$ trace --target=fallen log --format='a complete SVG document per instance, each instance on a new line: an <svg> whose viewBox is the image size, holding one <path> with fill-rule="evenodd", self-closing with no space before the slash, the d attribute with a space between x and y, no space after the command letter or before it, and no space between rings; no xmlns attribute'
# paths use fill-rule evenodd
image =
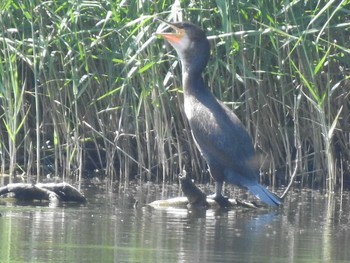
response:
<svg viewBox="0 0 350 263"><path fill-rule="evenodd" d="M176 197L164 200L157 200L150 203L148 205L156 209L178 208L201 209L216 209L221 208L230 209L235 207L256 208L260 207L257 204L250 202L237 199L228 199L224 206L213 199L209 197L199 189L189 177L184 173L184 175L179 177L181 189L185 196L181 197Z"/></svg>
<svg viewBox="0 0 350 263"><path fill-rule="evenodd" d="M86 199L82 193L81 193L75 188L69 184L65 183L42 183L34 184L16 183L12 183L7 185L0 188L0 196L5 194L12 193L17 200L24 201L31 201L38 200L40 201L45 200L49 201L49 206L57 206L64 202L68 202L85 203Z"/></svg>
<svg viewBox="0 0 350 263"><path fill-rule="evenodd" d="M63 182L64 183L40 183L36 184L36 186L56 193L60 198L63 202L71 202L82 203L86 203L87 201L84 195L71 185L67 183Z"/></svg>

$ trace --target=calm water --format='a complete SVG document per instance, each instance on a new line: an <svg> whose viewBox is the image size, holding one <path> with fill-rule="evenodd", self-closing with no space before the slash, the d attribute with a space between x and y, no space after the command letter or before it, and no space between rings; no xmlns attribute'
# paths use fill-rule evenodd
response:
<svg viewBox="0 0 350 263"><path fill-rule="evenodd" d="M133 208L133 196L144 202L150 202L157 198L178 195L177 187L171 186L162 192L160 185L116 191L109 191L94 187L83 189L90 202L85 206L69 206L56 208L25 206L16 205L4 202L0 203L0 262L173 262L314 262L350 262L350 209L349 194L325 196L319 191L296 191L289 196L282 208L270 210L250 210L240 209L228 212L214 211L210 210L200 214L181 209L155 210L149 207Z"/></svg>

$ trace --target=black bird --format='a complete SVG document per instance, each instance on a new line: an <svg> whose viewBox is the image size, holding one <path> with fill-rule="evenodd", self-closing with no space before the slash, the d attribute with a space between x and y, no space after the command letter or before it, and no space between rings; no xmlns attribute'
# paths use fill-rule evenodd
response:
<svg viewBox="0 0 350 263"><path fill-rule="evenodd" d="M185 113L189 122L191 130L195 143L208 164L211 176L216 181L214 199L221 204L227 204L227 198L222 197L222 187L224 181L249 190L255 196L268 205L275 206L281 204L281 199L277 196L258 183L258 177L259 173L258 169L254 163L255 155L251 138L239 119L231 110L214 96L207 87L202 77L202 73L208 62L210 54L210 47L209 42L203 30L197 26L189 22L170 23L159 19L157 19L174 29L175 33L158 33L156 34L169 42L175 49L181 60L182 66L182 82L184 93L184 103Z"/></svg>

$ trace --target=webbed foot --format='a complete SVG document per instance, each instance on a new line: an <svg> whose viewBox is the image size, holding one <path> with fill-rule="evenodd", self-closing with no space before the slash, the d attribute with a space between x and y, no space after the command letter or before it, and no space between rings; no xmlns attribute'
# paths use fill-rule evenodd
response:
<svg viewBox="0 0 350 263"><path fill-rule="evenodd" d="M218 203L221 208L228 208L232 206L233 205L229 202L229 198L227 197L222 196L224 195L211 194L213 195L209 195L206 197L212 199L217 203Z"/></svg>

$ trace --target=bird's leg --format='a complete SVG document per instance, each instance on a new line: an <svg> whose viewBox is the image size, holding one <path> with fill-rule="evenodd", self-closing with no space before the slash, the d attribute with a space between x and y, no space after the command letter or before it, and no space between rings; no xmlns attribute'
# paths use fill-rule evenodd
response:
<svg viewBox="0 0 350 263"><path fill-rule="evenodd" d="M219 197L222 196L222 192L223 184L222 182L215 182L215 197L214 199Z"/></svg>
<svg viewBox="0 0 350 263"><path fill-rule="evenodd" d="M209 198L214 200L219 197L219 199L221 195L222 197L221 191L222 193L222 189L223 183L221 182L215 182L215 193L207 196Z"/></svg>

